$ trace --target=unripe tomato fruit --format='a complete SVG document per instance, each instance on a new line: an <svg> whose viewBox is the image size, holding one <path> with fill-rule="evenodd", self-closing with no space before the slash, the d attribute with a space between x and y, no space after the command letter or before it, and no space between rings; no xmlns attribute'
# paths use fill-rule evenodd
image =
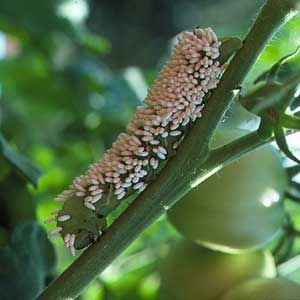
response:
<svg viewBox="0 0 300 300"><path fill-rule="evenodd" d="M270 145L265 145L254 150L245 155L237 161L232 163L200 184L185 196L168 211L168 219L182 235L200 244L226 252L234 253L261 247L271 240L279 233L284 221L285 216L281 197L287 185L287 178L286 173L281 163L281 158L277 150ZM244 134L244 131L236 130L232 131L221 130L213 141L212 146L215 147Z"/></svg>
<svg viewBox="0 0 300 300"><path fill-rule="evenodd" d="M300 299L300 285L288 280L284 278L265 279L256 279L247 281L233 288L226 293L222 300L278 300L295 300Z"/></svg>
<svg viewBox="0 0 300 300"><path fill-rule="evenodd" d="M243 254L232 255L207 249L193 243L187 241L183 241L173 247L166 258L162 263L160 272L161 276L161 285L159 291L159 300L216 300L232 287L246 280L259 277L266 277L270 278L275 276L276 272L274 261L272 256L269 252L259 251L255 251Z"/></svg>

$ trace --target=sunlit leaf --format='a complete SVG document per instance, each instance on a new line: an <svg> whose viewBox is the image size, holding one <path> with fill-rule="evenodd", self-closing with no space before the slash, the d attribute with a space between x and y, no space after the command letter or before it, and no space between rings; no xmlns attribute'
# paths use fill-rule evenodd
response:
<svg viewBox="0 0 300 300"><path fill-rule="evenodd" d="M269 69L260 75L254 82L256 84L262 81L272 82L276 81L278 74L279 71L282 66L283 65L290 59L291 59L296 56L299 52L300 46L298 46L296 50L293 52L283 57Z"/></svg>
<svg viewBox="0 0 300 300"><path fill-rule="evenodd" d="M286 115L288 114L282 114L284 115L280 116L280 123L283 127L291 129L296 129L300 130L300 119L292 116Z"/></svg>

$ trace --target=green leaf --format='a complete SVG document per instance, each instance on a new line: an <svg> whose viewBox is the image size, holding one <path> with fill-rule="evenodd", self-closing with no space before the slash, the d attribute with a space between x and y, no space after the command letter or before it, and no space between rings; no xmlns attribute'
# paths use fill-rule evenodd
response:
<svg viewBox="0 0 300 300"><path fill-rule="evenodd" d="M293 247L295 242L295 236L291 235L288 235L285 242L284 246L282 250L283 250L280 256L276 262L277 266L278 265L286 261L292 254Z"/></svg>
<svg viewBox="0 0 300 300"><path fill-rule="evenodd" d="M292 129L296 129L300 130L300 119L286 114L282 114L284 115L280 116L280 122L281 126L282 126L286 128Z"/></svg>
<svg viewBox="0 0 300 300"><path fill-rule="evenodd" d="M265 85L243 97L240 97L240 103L249 111L253 113L258 115L266 109L273 106L278 103L279 103L282 98L286 95L286 90L284 86L280 84L275 83L271 83Z"/></svg>
<svg viewBox="0 0 300 300"><path fill-rule="evenodd" d="M43 174L42 173L40 169L33 165L31 161L24 156L16 153L12 150L5 139L1 133L0 134L0 155L2 155L11 165L13 167L19 171L22 175L36 187L37 187L39 177Z"/></svg>
<svg viewBox="0 0 300 300"><path fill-rule="evenodd" d="M240 97L240 103L248 110L255 114L259 115L268 108L272 107L276 107L279 112L284 112L294 99L294 95L300 80L299 74L295 74L283 83L273 83L275 82L268 83L260 87L254 91L243 97Z"/></svg>
<svg viewBox="0 0 300 300"><path fill-rule="evenodd" d="M4 247L0 247L0 295L1 300L31 300L35 299L44 287L48 276L52 276L56 262L55 254L53 247L49 241L43 228L38 223L32 222L21 222L16 225L12 234L8 245Z"/></svg>
<svg viewBox="0 0 300 300"><path fill-rule="evenodd" d="M93 33L84 31L78 34L78 39L80 44L84 47L91 52L95 54L104 54L110 51L111 46L110 45L109 41L103 37Z"/></svg>
<svg viewBox="0 0 300 300"><path fill-rule="evenodd" d="M299 51L300 47L299 45L296 50L293 52L283 57L269 69L260 75L254 82L256 84L262 81L267 81L268 83L275 82L277 78L278 74L279 71L282 66L283 65L290 59L291 59L297 55Z"/></svg>
<svg viewBox="0 0 300 300"><path fill-rule="evenodd" d="M221 39L221 43L222 43L220 47L220 56L218 57L218 61L222 64L224 64L237 50L241 48L242 44L242 40L237 37L226 37Z"/></svg>
<svg viewBox="0 0 300 300"><path fill-rule="evenodd" d="M300 160L296 157L294 155L290 150L286 140L286 138L284 130L279 123L275 123L273 129L274 127L274 133L276 142L281 151L289 158L294 161L298 163L300 163Z"/></svg>

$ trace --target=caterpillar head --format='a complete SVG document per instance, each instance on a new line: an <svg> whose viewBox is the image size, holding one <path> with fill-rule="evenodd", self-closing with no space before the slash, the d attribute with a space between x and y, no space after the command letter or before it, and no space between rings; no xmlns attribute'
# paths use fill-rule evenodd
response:
<svg viewBox="0 0 300 300"><path fill-rule="evenodd" d="M53 219L57 222L57 227L52 231L52 235L60 234L64 240L67 247L70 248L72 255L75 255L75 249L82 249L88 246L96 241L102 233L105 228L106 224L105 218L101 215L99 215L94 211L85 207L81 197L71 196L64 202L62 208L57 213L57 217Z"/></svg>

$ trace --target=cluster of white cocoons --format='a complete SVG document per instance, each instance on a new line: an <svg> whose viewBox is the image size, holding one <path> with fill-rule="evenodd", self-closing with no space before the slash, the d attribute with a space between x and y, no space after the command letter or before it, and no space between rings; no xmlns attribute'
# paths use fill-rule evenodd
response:
<svg viewBox="0 0 300 300"><path fill-rule="evenodd" d="M69 198L75 196L82 200L85 207L92 210L97 210L97 205L109 190L117 200L121 200L130 194L143 191L162 162L168 159L182 141L187 130L195 120L201 116L204 105L203 99L206 94L217 86L222 68L217 60L221 43L211 28L202 29L197 27L193 32L185 32L179 36L179 40L170 59L163 68L154 82L144 102L146 106L138 107L132 120L127 127L127 133L121 133L117 139L99 162L92 164L84 175L75 178L69 189L56 197L56 201L63 202ZM73 217L70 215L61 215L56 217L59 225L53 232L54 236L61 232L63 224ZM71 248L76 237L76 233L69 233L65 239L66 245ZM70 250L74 255L74 249Z"/></svg>

